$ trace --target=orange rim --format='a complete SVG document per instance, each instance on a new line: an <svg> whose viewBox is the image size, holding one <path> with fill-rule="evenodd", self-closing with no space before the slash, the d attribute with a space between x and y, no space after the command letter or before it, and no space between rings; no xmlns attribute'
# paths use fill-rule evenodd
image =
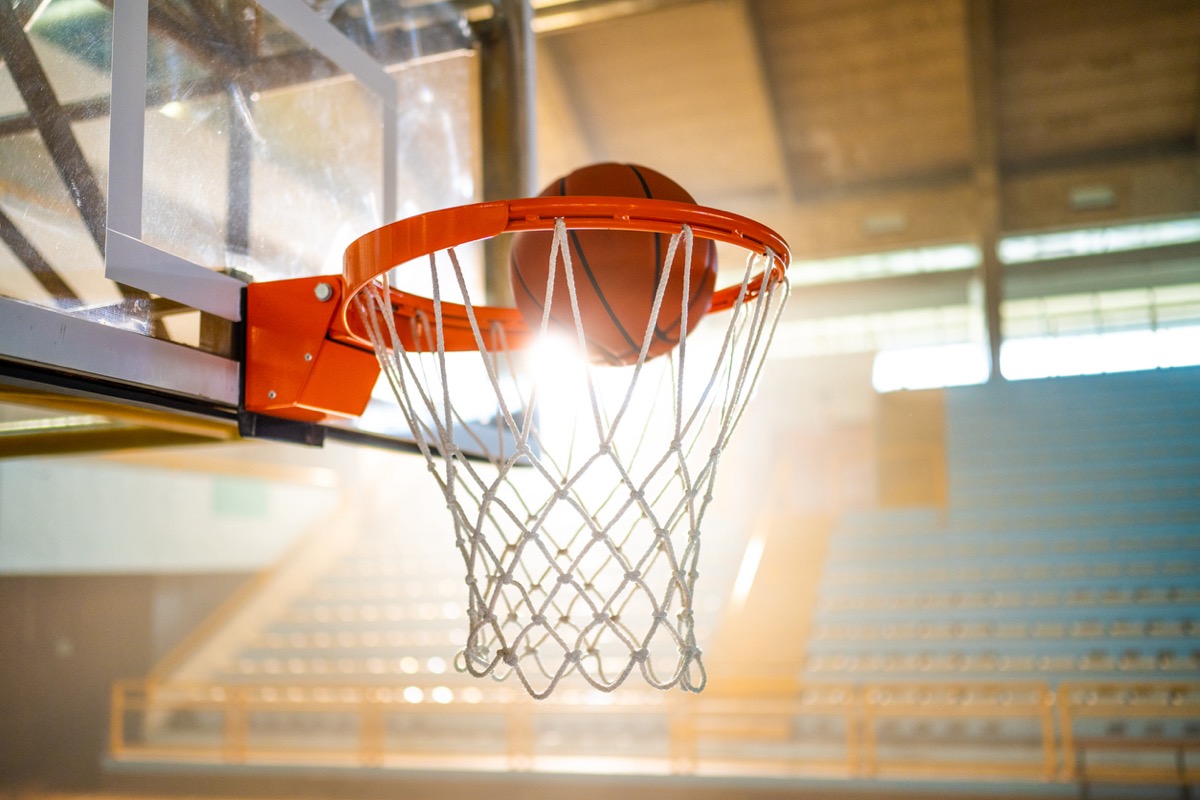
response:
<svg viewBox="0 0 1200 800"><path fill-rule="evenodd" d="M431 212L391 223L359 237L345 251L343 273L346 289L331 331L337 338L371 346L364 324L349 310L353 299L377 278L397 266L446 249L518 231L553 230L556 219L563 219L568 229L626 230L675 235L687 224L696 237L733 244L760 255L773 254L772 264L751 278L743 296L741 283L715 291L709 312L725 310L736 304L740 295L747 302L783 278L790 263L790 249L778 233L749 218L710 208L671 201L620 197L564 196L479 203ZM522 347L532 336L517 308L471 305L481 333L500 327L510 347ZM443 302L441 310L445 350L477 350L477 342L465 305ZM396 320L433 319L434 300L394 289L389 295ZM429 350L428 343L414 340L403 341L404 346L415 350Z"/></svg>

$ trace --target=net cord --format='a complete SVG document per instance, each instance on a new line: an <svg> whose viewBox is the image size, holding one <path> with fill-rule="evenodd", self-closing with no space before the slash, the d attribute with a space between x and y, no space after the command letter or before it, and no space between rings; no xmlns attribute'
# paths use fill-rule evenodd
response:
<svg viewBox="0 0 1200 800"><path fill-rule="evenodd" d="M604 414L590 370L586 373L592 421L599 447L577 465L573 447L561 465L540 439L535 423L540 394L535 380L519 420L508 403L496 357L502 355L510 375L518 375L502 329L492 328L486 338L475 316L461 265L453 248L447 250L486 377L497 398L496 445L494 449L466 423L452 401L443 330L441 286L435 253L430 254L434 320L419 315L410 320L414 340L431 344L432 366L404 348L389 304L386 276L369 286L355 300L391 388L429 469L446 499L455 524L456 542L467 570L471 631L455 664L474 675L500 677L514 671L527 693L546 698L566 675L575 670L594 688L611 692L637 668L654 687L700 691L708 680L695 639L692 605L700 546L700 522L709 503L719 457L745 410L745 401L762 374L763 354L774 333L787 291L786 280L777 280L747 303L746 295L755 264L775 259L771 252L749 255L740 291L707 382L690 413L684 398L691 270L684 270L679 345L671 355L673 436L665 452L639 482L630 474L614 437L628 412L644 365L676 252L682 241L686 264L691 264L693 234L686 225L671 238L643 342L627 388L615 414ZM579 348L587 348L564 221L555 222L540 333L548 331L557 260L561 261ZM556 555L578 545L584 534L608 550L600 569L617 567L624 579L608 598L594 598L576 576L591 545L586 542L564 567ZM654 529L657 544L638 557L624 553L634 531L620 539L596 517L614 501L623 486L630 494L611 515L617 521L634 505ZM619 484L590 512L576 484L589 466L607 458L620 477ZM516 465L532 467L547 483L561 487L539 503L502 490ZM583 522L567 544L553 553L542 531L558 502L570 506ZM633 592L618 600L629 585L651 600L652 622L643 638L617 618L633 599ZM699 440L687 436L715 414L720 419L716 440L694 478L687 462ZM648 645L664 629L678 646L679 661L661 677L651 662ZM489 481L455 443L456 422L491 459L495 474ZM604 634L618 639L630 655L619 670L609 671L594 650ZM683 488L682 497L660 509L670 482L647 498L651 483L670 465ZM661 600L643 576L660 552L669 565L670 577ZM521 531L514 544L506 541L507 560L483 532L486 527ZM533 612L514 635L501 629L499 610L510 620L523 609ZM684 516L688 526L686 545L677 557L669 534ZM521 555L532 544L548 566L537 576ZM582 627L568 620L576 604L582 602L594 621ZM521 661L529 656L547 683L535 689ZM549 666L540 649L551 640L563 655L557 666ZM526 587L540 587L551 576L556 584L539 603ZM558 613L564 628L576 632L572 642L547 620L547 612ZM678 629L666 617L677 601L680 607ZM709 402L724 374L726 382L718 402ZM520 599L514 604L502 590L515 585ZM575 593L560 602L560 592L568 585ZM477 576L482 568L489 578L481 589ZM513 432L513 445L506 449L504 431ZM750 331L736 353L743 326ZM641 455L641 437L630 458Z"/></svg>

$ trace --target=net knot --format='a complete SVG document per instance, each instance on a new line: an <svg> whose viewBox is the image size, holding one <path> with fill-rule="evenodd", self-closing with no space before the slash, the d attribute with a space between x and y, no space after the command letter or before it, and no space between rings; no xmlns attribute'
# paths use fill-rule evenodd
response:
<svg viewBox="0 0 1200 800"><path fill-rule="evenodd" d="M386 275L363 290L359 308L372 345L421 452L451 512L455 546L464 562L469 626L454 667L500 680L513 673L532 696L544 697L573 669L594 686L607 692L638 671L651 684L700 691L706 680L693 633L694 568L715 468L757 382L766 349L786 298L787 284L773 258L769 280L753 285L758 262L749 263L729 314L709 316L705 326L724 340L679 342L670 358L649 360L664 350L651 344L626 371L558 368L565 383L588 392L590 402L560 414L536 414L538 406L562 405L519 351L522 343L507 343L508 326L477 314L454 248L428 255L433 294L431 308L407 313L390 302ZM579 305L589 291L571 265L573 250L565 220L557 219L547 258L542 326L552 323L550 298L567 294L573 319L566 326L587 349L586 321ZM448 332L465 327L479 358L447 359ZM464 305L444 308L439 281L447 257ZM661 282L652 315L666 314L675 290ZM668 246L691 249L693 232L685 225ZM455 405L460 398L474 409L478 401L495 399L495 417L482 404L477 415ZM481 382L474 392L456 377L459 363ZM695 397L685 387L707 387ZM668 253L664 267L678 262Z"/></svg>

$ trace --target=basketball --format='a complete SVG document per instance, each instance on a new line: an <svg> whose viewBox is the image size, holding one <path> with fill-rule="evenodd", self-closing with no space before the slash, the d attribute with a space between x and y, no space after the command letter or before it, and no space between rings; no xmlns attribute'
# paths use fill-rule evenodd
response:
<svg viewBox="0 0 1200 800"><path fill-rule="evenodd" d="M602 230L568 230L568 237L579 310L590 360L599 364L622 365L635 363L643 346L671 238L668 234ZM685 306L689 333L711 306L717 270L714 242L696 237L689 265L681 239L669 272L661 306L654 324L647 359L666 354L679 343ZM575 195L636 197L694 203L692 196L671 179L651 169L631 164L601 163L582 168L553 182L540 193L542 197ZM550 231L515 233L510 258L510 276L516 304L530 329L539 330L543 320L553 235ZM550 308L550 328L575 335L575 323L561 254L554 265L557 271ZM684 294L685 272L689 273L687 298Z"/></svg>

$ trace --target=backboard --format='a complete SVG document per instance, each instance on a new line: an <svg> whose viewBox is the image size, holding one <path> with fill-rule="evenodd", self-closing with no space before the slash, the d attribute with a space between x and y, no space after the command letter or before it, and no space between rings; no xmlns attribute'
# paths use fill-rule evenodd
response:
<svg viewBox="0 0 1200 800"><path fill-rule="evenodd" d="M248 2L21 0L0 9L0 398L7 432L0 449L47 449L47 430L69 431L72 420L124 418L163 433L157 420L169 420L170 437L271 435L272 428L238 413L243 371L241 332L244 286L249 282L341 272L342 251L357 235L401 217L483 198L485 132L481 132L482 85L504 85L520 72L511 63L484 82L497 49L481 41L504 24L503 14L452 2ZM404 448L404 428L373 404L361 420L283 434L315 443L328 434ZM62 449L89 449L88 438L71 434ZM521 170L521 152L504 160L510 175Z"/></svg>

